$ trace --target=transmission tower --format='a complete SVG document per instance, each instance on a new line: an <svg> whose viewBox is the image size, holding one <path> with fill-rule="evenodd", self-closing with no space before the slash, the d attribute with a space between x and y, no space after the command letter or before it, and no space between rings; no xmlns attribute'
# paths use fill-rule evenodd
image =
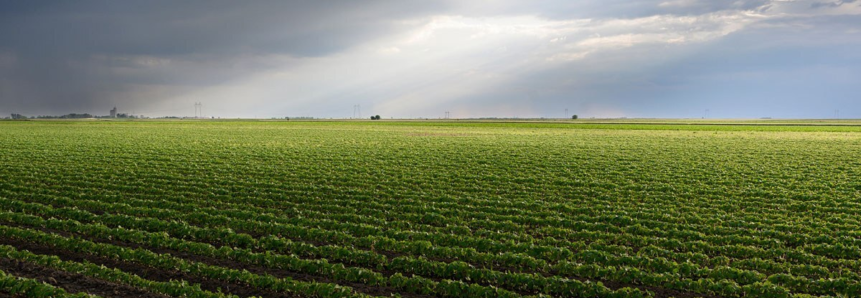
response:
<svg viewBox="0 0 861 298"><path fill-rule="evenodd" d="M195 118L201 118L203 117L202 108L202 103L198 102L195 102L194 107L195 105Z"/></svg>
<svg viewBox="0 0 861 298"><path fill-rule="evenodd" d="M361 114L361 109L360 105L354 105L353 108L353 118L358 119L359 119L362 117Z"/></svg>

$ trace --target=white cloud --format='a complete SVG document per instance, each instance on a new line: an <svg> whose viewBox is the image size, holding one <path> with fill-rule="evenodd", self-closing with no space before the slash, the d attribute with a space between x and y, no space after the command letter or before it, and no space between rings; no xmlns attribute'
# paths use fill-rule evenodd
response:
<svg viewBox="0 0 861 298"><path fill-rule="evenodd" d="M470 17L455 15L442 15L426 19L424 24L416 27L417 21L405 21L413 30L378 39L339 54L320 58L306 58L287 65L279 72L265 72L231 84L184 96L189 103L200 97L224 106L237 98L244 98L243 103L253 110L266 105L270 114L289 115L331 113L335 115L350 116L352 104L361 104L366 112L384 115L430 117L452 107L474 106L461 101L492 92L501 86L516 84L522 76L589 60L594 56L627 57L618 51L643 45L676 45L710 41L739 30L764 17L750 12L734 11L691 16L661 15L630 19L595 20L591 19L550 20L535 16ZM506 106L523 112L520 116L540 116L526 113L533 103L521 101ZM624 64L628 58L613 58L611 63ZM470 116L467 111L459 110L461 116ZM493 108L484 108L481 112L486 113ZM618 111L604 114L620 115Z"/></svg>
<svg viewBox="0 0 861 298"><path fill-rule="evenodd" d="M694 5L697 4L697 0L673 0L671 1L665 1L662 2L657 6L662 7L689 7Z"/></svg>
<svg viewBox="0 0 861 298"><path fill-rule="evenodd" d="M550 62L558 61L567 62L579 60L586 58L590 53L589 51L583 51L581 52L568 52L556 54L551 56L547 58L547 61Z"/></svg>
<svg viewBox="0 0 861 298"><path fill-rule="evenodd" d="M388 55L394 54L397 54L401 52L400 48L396 47L382 47L377 51L381 54Z"/></svg>

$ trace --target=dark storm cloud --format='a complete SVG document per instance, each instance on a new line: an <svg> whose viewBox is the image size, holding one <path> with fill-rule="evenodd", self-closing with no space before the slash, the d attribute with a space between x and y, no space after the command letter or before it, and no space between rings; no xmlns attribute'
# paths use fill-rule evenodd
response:
<svg viewBox="0 0 861 298"><path fill-rule="evenodd" d="M302 56L318 56L338 51L391 29L389 21L411 16L417 11L424 13L435 6L425 2L375 1L370 2L348 1L259 1L244 3L228 1L76 1L51 4L27 2L13 3L3 9L0 32L5 38L0 41L0 46L34 54L55 53L153 55L264 53L281 53Z"/></svg>
<svg viewBox="0 0 861 298"><path fill-rule="evenodd" d="M0 94L0 111L12 109L30 113L55 113L75 110L79 112L100 109L127 100L116 96L142 85L158 84L199 86L222 83L273 66L260 60L276 55L299 57L315 57L333 54L379 36L392 33L395 21L440 9L439 5L427 2L379 1L259 1L252 2L220 1L91 1L45 2L3 1L0 13L0 53L15 61L0 65L0 83L4 90Z"/></svg>

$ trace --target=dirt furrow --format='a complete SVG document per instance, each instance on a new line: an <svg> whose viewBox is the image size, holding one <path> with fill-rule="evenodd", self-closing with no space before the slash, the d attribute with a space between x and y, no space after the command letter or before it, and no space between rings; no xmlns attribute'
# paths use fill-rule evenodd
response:
<svg viewBox="0 0 861 298"><path fill-rule="evenodd" d="M84 292L108 298L116 297L117 298L135 297L150 298L165 298L170 296L154 293L127 285L116 283L95 278L80 274L67 272L48 267L45 267L33 264L5 258L0 258L0 269L7 273L20 277L29 278L44 282L63 289L70 293L75 293Z"/></svg>
<svg viewBox="0 0 861 298"><path fill-rule="evenodd" d="M172 280L184 280L194 284L199 284L202 289L214 292L224 292L244 297L257 296L270 298L281 297L299 297L256 288L242 284L229 282L221 280L214 280L195 276L182 272L170 270L164 270L129 262L122 262L107 258L81 253L57 249L53 247L45 245L32 243L16 239L0 238L0 244L12 246L20 250L26 250L36 254L47 255L54 255L65 261L78 262L86 261L91 263L121 270L127 273L134 274L153 281L168 282Z"/></svg>

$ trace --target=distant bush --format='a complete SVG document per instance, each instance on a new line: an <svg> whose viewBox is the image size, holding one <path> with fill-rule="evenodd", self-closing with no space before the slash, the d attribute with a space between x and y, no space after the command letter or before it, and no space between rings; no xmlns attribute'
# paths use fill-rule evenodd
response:
<svg viewBox="0 0 861 298"><path fill-rule="evenodd" d="M578 114L577 116L576 114L572 116L573 121L574 120L578 119Z"/></svg>

